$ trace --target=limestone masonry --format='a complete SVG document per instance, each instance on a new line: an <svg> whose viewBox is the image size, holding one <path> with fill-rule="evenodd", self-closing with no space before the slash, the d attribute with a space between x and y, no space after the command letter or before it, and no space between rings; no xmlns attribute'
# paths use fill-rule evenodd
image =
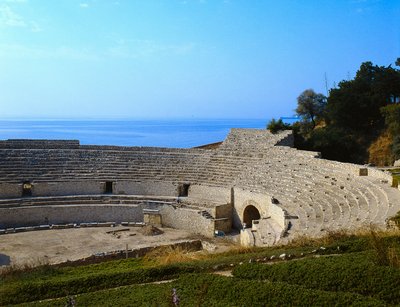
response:
<svg viewBox="0 0 400 307"><path fill-rule="evenodd" d="M359 228L372 224L385 229L387 219L400 211L400 190L391 187L392 179L390 174L369 167L320 159L318 153L293 149L293 136L291 130L272 135L266 130L244 129L232 129L225 141L215 149L196 148L182 149L147 147L93 146L80 145L78 141L24 140L14 140L0 141L0 234L69 225L87 226L111 223L140 223L144 221L182 229L207 236L239 230L242 245L271 245L278 242L284 243L300 235L319 236L328 231Z"/></svg>

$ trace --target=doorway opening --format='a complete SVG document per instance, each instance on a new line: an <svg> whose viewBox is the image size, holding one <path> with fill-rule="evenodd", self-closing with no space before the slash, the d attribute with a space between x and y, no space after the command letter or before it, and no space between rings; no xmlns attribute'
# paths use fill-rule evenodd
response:
<svg viewBox="0 0 400 307"><path fill-rule="evenodd" d="M181 184L183 185L179 185L178 190L178 196L181 197L188 197L189 190L190 186L190 184Z"/></svg>
<svg viewBox="0 0 400 307"><path fill-rule="evenodd" d="M259 220L260 218L260 214L257 208L252 205L250 205L246 207L243 214L243 223L247 224L246 225L246 228L251 228L254 220Z"/></svg>
<svg viewBox="0 0 400 307"><path fill-rule="evenodd" d="M105 189L104 193L107 194L112 194L113 192L113 182L111 181L107 181L105 184Z"/></svg>
<svg viewBox="0 0 400 307"><path fill-rule="evenodd" d="M24 181L22 187L22 197L31 197L32 195L32 188L33 186L30 181Z"/></svg>

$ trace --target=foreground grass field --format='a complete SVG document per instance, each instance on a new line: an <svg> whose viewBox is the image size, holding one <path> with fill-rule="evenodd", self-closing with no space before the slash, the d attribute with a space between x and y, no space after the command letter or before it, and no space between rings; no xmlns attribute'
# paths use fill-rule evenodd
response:
<svg viewBox="0 0 400 307"><path fill-rule="evenodd" d="M320 240L301 240L290 246L282 247L247 249L235 249L223 254L187 254L181 250L163 250L143 258L112 261L91 265L75 267L57 267L43 266L35 269L13 270L3 273L0 283L0 305L21 304L25 306L65 306L68 300L74 299L76 306L174 306L173 288L176 292L175 301L180 300L180 306L280 306L284 305L311 306L355 305L360 306L400 305L400 262L398 257L400 249L400 235L396 234L379 234L372 232L368 235L331 234ZM222 271L231 271L234 277L220 276L213 273Z"/></svg>

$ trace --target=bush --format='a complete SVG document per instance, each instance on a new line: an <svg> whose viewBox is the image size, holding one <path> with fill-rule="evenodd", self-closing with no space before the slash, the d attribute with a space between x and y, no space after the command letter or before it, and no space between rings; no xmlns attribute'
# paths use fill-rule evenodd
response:
<svg viewBox="0 0 400 307"><path fill-rule="evenodd" d="M363 252L356 255L346 254L348 255L326 257L306 259L292 262L281 263L274 265L246 264L236 267L233 272L234 276L239 278L250 279L268 280L274 282L286 282L290 284L297 284L309 288L330 291L345 291L358 293L362 295L369 296L394 304L400 302L400 270L395 268L378 266L373 263Z"/></svg>
<svg viewBox="0 0 400 307"><path fill-rule="evenodd" d="M207 274L190 274L182 276L177 280L170 283L160 284L138 285L83 294L75 298L77 306L89 306L93 305L110 306L172 306L172 289L176 289L181 306L306 306L346 306L351 305L374 306L384 306L385 304L378 300L352 293L320 291L307 289L301 286L282 283L266 283L262 281L244 280ZM37 303L38 306L64 306L65 299L56 301Z"/></svg>
<svg viewBox="0 0 400 307"><path fill-rule="evenodd" d="M179 274L196 272L200 271L200 268L176 264L157 267L143 268L137 268L124 272L100 272L96 274L87 274L80 278L53 278L49 280L41 280L33 282L32 281L22 282L10 287L3 288L0 294L0 305L27 302L35 300L57 297L62 295L73 294L95 291L103 289L133 284L143 283L175 278L179 276Z"/></svg>
<svg viewBox="0 0 400 307"><path fill-rule="evenodd" d="M267 129L272 133L274 134L280 131L286 130L290 130L292 128L290 124L287 124L283 123L282 119L276 120L273 118L267 125Z"/></svg>

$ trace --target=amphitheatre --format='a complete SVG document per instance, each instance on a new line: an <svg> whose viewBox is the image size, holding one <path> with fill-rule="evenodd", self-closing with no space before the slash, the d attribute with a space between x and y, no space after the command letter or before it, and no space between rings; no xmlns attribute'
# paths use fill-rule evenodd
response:
<svg viewBox="0 0 400 307"><path fill-rule="evenodd" d="M266 130L248 129L232 129L226 138L221 144L187 149L82 145L76 140L0 140L0 242L6 236L34 234L41 237L47 231L59 231L59 237L70 228L81 228L142 225L144 222L210 238L219 235L234 233L237 241L246 246L263 246L287 243L300 236L318 237L332 231L356 229L371 225L380 228L386 228L388 219L400 210L400 191L392 186L391 174L371 167L325 160L316 152L298 150L293 147L293 135L291 130L273 134Z"/></svg>

